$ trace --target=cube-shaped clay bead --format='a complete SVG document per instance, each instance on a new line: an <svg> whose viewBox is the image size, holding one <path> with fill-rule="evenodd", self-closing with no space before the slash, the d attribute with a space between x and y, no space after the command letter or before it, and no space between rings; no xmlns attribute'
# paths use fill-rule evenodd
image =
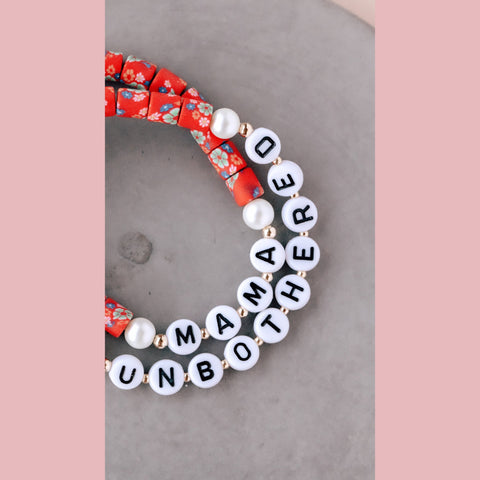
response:
<svg viewBox="0 0 480 480"><path fill-rule="evenodd" d="M211 163L217 172L222 178L227 179L247 166L247 164L238 150L231 141L226 141L211 152L208 156Z"/></svg>
<svg viewBox="0 0 480 480"><path fill-rule="evenodd" d="M208 129L213 111L213 106L201 100L189 99L184 99L178 120L178 125L191 130L204 130Z"/></svg>
<svg viewBox="0 0 480 480"><path fill-rule="evenodd" d="M155 92L166 93L170 93L174 94L179 95L183 92L187 84L187 82L165 68L161 68L158 72L154 79L152 81L150 85L150 91Z"/></svg>
<svg viewBox="0 0 480 480"><path fill-rule="evenodd" d="M123 62L123 55L124 54L110 51L107 51L105 55L105 80L118 81L120 78Z"/></svg>
<svg viewBox="0 0 480 480"><path fill-rule="evenodd" d="M105 296L105 331L109 333L115 337L119 337L125 329L130 321L133 317L133 313L127 309L111 298Z"/></svg>
<svg viewBox="0 0 480 480"><path fill-rule="evenodd" d="M256 176L251 168L247 167L228 178L225 183L232 194L236 202L239 206L243 206L256 198L260 197L264 192L264 190Z"/></svg>
<svg viewBox="0 0 480 480"><path fill-rule="evenodd" d="M151 81L156 71L156 65L150 63L132 56L129 56L126 61L123 67L120 78L121 82L129 86L134 87L140 90L148 90Z"/></svg>
<svg viewBox="0 0 480 480"><path fill-rule="evenodd" d="M183 101L181 96L156 92L150 92L150 100L147 118L149 121L158 122L175 125L177 123L182 101Z"/></svg>
<svg viewBox="0 0 480 480"><path fill-rule="evenodd" d="M121 88L118 89L117 102L117 108L116 115L119 116L133 118L139 118L141 119L146 118L148 110L149 100L149 91L140 91L133 89Z"/></svg>
<svg viewBox="0 0 480 480"><path fill-rule="evenodd" d="M113 87L105 87L105 117L113 116L117 113L116 112L115 91Z"/></svg>
<svg viewBox="0 0 480 480"><path fill-rule="evenodd" d="M205 101L206 101L203 95L199 93L197 89L192 87L191 87L185 91L182 96L185 98L192 99L199 99Z"/></svg>

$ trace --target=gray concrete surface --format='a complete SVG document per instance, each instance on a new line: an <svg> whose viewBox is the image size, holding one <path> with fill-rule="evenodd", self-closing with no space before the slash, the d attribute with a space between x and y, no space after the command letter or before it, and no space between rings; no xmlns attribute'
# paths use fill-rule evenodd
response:
<svg viewBox="0 0 480 480"><path fill-rule="evenodd" d="M172 70L198 88L215 107L233 107L244 121L273 129L282 139L282 157L299 163L307 176L302 192L317 203L320 221L311 233L323 250L320 265L308 277L314 295L305 309L291 314L291 332L281 344L262 347L259 363L248 372L227 371L220 385L208 391L189 385L173 397L162 398L145 385L127 392L116 389L106 377L106 478L110 480L143 479L298 479L359 480L374 478L374 32L370 27L332 4L320 1L187 1L106 0L106 48L142 57ZM190 318L202 324L209 309L221 303L236 305L236 285L254 273L247 255L258 234L244 226L240 210L188 132L180 128L111 117L106 124L106 292L141 316L149 317L161 332L176 318ZM153 249L147 263L137 264L121 256L118 245L127 232L140 232L152 243ZM136 354L147 368L158 359L175 355L153 349L135 351L122 339L106 338L106 354L110 358L122 353ZM202 348L220 354L224 344L210 339ZM254 168L266 188L267 167ZM265 197L280 208L282 201L268 191ZM243 332L252 333L252 318L247 318ZM280 241L289 238L289 233L280 229ZM189 358L180 359L186 368Z"/></svg>

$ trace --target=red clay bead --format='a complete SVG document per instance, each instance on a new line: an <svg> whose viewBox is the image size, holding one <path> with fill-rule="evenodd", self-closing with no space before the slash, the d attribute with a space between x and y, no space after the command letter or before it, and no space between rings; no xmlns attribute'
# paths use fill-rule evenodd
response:
<svg viewBox="0 0 480 480"><path fill-rule="evenodd" d="M114 116L116 113L115 92L114 88L112 87L105 87L105 117Z"/></svg>
<svg viewBox="0 0 480 480"><path fill-rule="evenodd" d="M187 84L187 82L165 68L161 68L158 72L154 79L152 81L150 87L150 91L154 92L152 91L163 93L172 93L177 95L181 95L185 88Z"/></svg>
<svg viewBox="0 0 480 480"><path fill-rule="evenodd" d="M178 121L179 126L193 130L205 130L209 127L213 108L211 105L201 100L185 99L181 109Z"/></svg>
<svg viewBox="0 0 480 480"><path fill-rule="evenodd" d="M199 130L191 130L191 133L195 140L199 145L202 150L208 155L211 151L215 149L222 144L226 140L217 137L213 134L209 128Z"/></svg>
<svg viewBox="0 0 480 480"><path fill-rule="evenodd" d="M120 75L122 70L123 58L123 54L115 52L107 51L105 57L105 80L116 81L120 80Z"/></svg>
<svg viewBox="0 0 480 480"><path fill-rule="evenodd" d="M155 73L157 67L153 64L137 58L133 56L129 56L126 61L123 67L120 78L121 82L129 86L134 87L140 90L148 90L151 81Z"/></svg>
<svg viewBox="0 0 480 480"><path fill-rule="evenodd" d="M232 194L236 202L239 206L243 206L255 199L263 195L264 191L256 176L251 168L247 167L227 179L225 183Z"/></svg>
<svg viewBox="0 0 480 480"><path fill-rule="evenodd" d="M185 98L192 99L196 99L196 100L200 99L201 100L206 101L204 97L200 94L196 88L191 87L184 92L182 96Z"/></svg>
<svg viewBox="0 0 480 480"><path fill-rule="evenodd" d="M133 313L127 309L111 298L105 296L105 331L109 333L115 337L119 337L124 330L127 326L129 322L133 317Z"/></svg>
<svg viewBox="0 0 480 480"><path fill-rule="evenodd" d="M231 141L226 141L213 150L208 156L211 163L217 172L222 178L226 179L238 172L248 165L236 147Z"/></svg>
<svg viewBox="0 0 480 480"><path fill-rule="evenodd" d="M156 92L150 92L150 101L147 118L150 121L174 125L177 124L179 114L183 99L177 95L167 94Z"/></svg>
<svg viewBox="0 0 480 480"><path fill-rule="evenodd" d="M119 116L131 118L139 118L141 119L146 118L148 110L149 100L149 91L140 91L133 89L123 88L119 88L117 96L117 108L116 115Z"/></svg>

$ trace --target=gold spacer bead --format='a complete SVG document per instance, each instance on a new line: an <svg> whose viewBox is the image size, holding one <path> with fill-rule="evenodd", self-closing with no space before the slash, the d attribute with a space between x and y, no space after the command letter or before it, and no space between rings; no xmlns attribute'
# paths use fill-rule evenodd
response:
<svg viewBox="0 0 480 480"><path fill-rule="evenodd" d="M252 134L254 130L253 126L250 124L246 122L244 122L240 124L238 132L241 136L246 138Z"/></svg>
<svg viewBox="0 0 480 480"><path fill-rule="evenodd" d="M258 346L259 346L263 345L264 341L260 338L257 335L254 340Z"/></svg>
<svg viewBox="0 0 480 480"><path fill-rule="evenodd" d="M286 315L288 315L289 311L289 309L285 307L281 306L283 307L280 307L280 311Z"/></svg>
<svg viewBox="0 0 480 480"><path fill-rule="evenodd" d="M225 359L224 358L221 362L222 366L224 370L229 368L230 366L227 360Z"/></svg>
<svg viewBox="0 0 480 480"><path fill-rule="evenodd" d="M276 228L270 225L265 227L264 227L262 231L263 231L263 237L266 238L275 238L276 234Z"/></svg>
<svg viewBox="0 0 480 480"><path fill-rule="evenodd" d="M186 371L184 374L184 382L186 383L190 382L190 377L188 373Z"/></svg>
<svg viewBox="0 0 480 480"><path fill-rule="evenodd" d="M239 307L237 310L237 312L241 318L243 318L247 316L249 312L243 307Z"/></svg>
<svg viewBox="0 0 480 480"><path fill-rule="evenodd" d="M201 338L204 339L204 340L209 338L210 336L210 335L207 329L206 328L202 328L201 331Z"/></svg>
<svg viewBox="0 0 480 480"><path fill-rule="evenodd" d="M305 232L300 232L300 233L299 235L303 237L307 237L309 236L309 232L307 231Z"/></svg>
<svg viewBox="0 0 480 480"><path fill-rule="evenodd" d="M294 198L298 198L300 196L299 192L297 192L291 195L292 200Z"/></svg>
<svg viewBox="0 0 480 480"><path fill-rule="evenodd" d="M142 379L142 383L146 384L150 381L149 380L148 374L144 374Z"/></svg>
<svg viewBox="0 0 480 480"><path fill-rule="evenodd" d="M157 334L154 338L154 339L153 343L156 348L161 349L165 348L168 344L167 338L165 334Z"/></svg>
<svg viewBox="0 0 480 480"><path fill-rule="evenodd" d="M307 272L305 271L298 271L297 273L298 277L299 275L300 277L305 279L307 275Z"/></svg>
<svg viewBox="0 0 480 480"><path fill-rule="evenodd" d="M272 161L273 164L278 166L279 165L282 163L282 159L281 157L277 157L274 161L273 159L273 163Z"/></svg>
<svg viewBox="0 0 480 480"><path fill-rule="evenodd" d="M111 360L105 359L105 373L107 373L111 370L112 364Z"/></svg>
<svg viewBox="0 0 480 480"><path fill-rule="evenodd" d="M273 275L272 273L264 272L266 273L262 273L262 277L265 281L270 282L273 280Z"/></svg>

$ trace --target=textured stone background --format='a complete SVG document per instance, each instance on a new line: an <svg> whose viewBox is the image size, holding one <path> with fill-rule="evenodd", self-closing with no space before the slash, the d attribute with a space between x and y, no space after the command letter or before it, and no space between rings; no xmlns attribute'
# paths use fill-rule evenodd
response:
<svg viewBox="0 0 480 480"><path fill-rule="evenodd" d="M374 35L372 28L334 5L321 1L188 1L106 0L106 48L142 57L181 75L217 107L228 106L253 125L270 127L282 138L282 157L299 163L307 176L302 193L317 202L320 220L312 233L323 251L320 265L308 277L314 295L305 309L291 314L291 332L281 344L262 347L259 363L248 372L227 371L220 385L206 392L190 385L171 398L159 397L145 384L130 392L117 390L106 378L106 479L303 479L354 480L372 479L374 470ZM176 318L190 318L202 325L209 308L224 303L236 306L236 286L254 271L249 265L248 250L259 234L243 225L240 210L187 130L135 120L113 118L106 121L106 292L141 316L149 317L161 332ZM152 243L152 252L145 264L135 263L121 255L121 237L130 232L140 232ZM135 351L122 339L106 338L106 354L110 358L125 352L137 355L147 367L169 352L155 350ZM223 344L209 339L205 348L221 355ZM266 187L267 168L260 166L254 169ZM280 207L282 202L268 191L265 197ZM251 319L246 319L244 331L251 333ZM289 233L280 229L280 241L289 238Z"/></svg>

